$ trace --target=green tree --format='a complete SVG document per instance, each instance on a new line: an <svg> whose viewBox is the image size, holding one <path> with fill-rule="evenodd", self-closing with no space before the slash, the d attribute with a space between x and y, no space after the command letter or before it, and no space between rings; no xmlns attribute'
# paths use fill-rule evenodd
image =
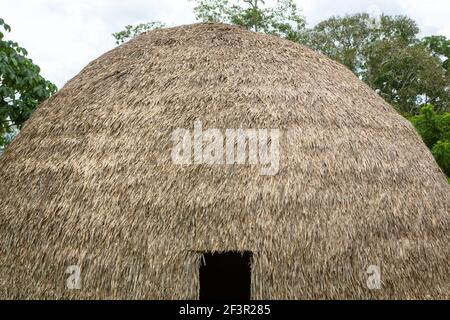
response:
<svg viewBox="0 0 450 320"><path fill-rule="evenodd" d="M124 30L114 33L113 32L113 36L116 40L116 44L121 44L127 41L136 37L140 34L147 31L161 28L165 28L165 24L160 22L150 22L148 23L143 23L133 26L131 25L127 25Z"/></svg>
<svg viewBox="0 0 450 320"><path fill-rule="evenodd" d="M343 17L335 16L321 22L307 32L306 44L315 50L319 51L345 65L351 70L358 75L364 72L366 61L371 52L371 46L378 41L395 41L403 43L412 43L416 41L416 36L419 31L416 23L408 17L402 16L392 16L382 15L379 17L373 17L366 13L358 13L360 14L348 15Z"/></svg>
<svg viewBox="0 0 450 320"><path fill-rule="evenodd" d="M450 61L450 39L448 39L444 36L430 36L422 39L421 43L428 49L430 50L433 55L440 58L443 66L445 70L449 71Z"/></svg>
<svg viewBox="0 0 450 320"><path fill-rule="evenodd" d="M435 145L432 150L433 155L435 158L437 162L446 174L448 176L450 176L450 141L438 141Z"/></svg>
<svg viewBox="0 0 450 320"><path fill-rule="evenodd" d="M236 4L232 4L227 0L195 0L196 4L194 10L197 20L205 22L223 22L238 25L250 30L274 35L294 41L301 41L304 35L305 27L305 19L300 13L294 1L292 0L277 0L275 7L266 6L264 0L240 0Z"/></svg>
<svg viewBox="0 0 450 320"><path fill-rule="evenodd" d="M236 5L227 0L194 0L196 4L194 11L197 21L208 22L221 22L238 25L257 32L261 32L278 36L294 41L300 41L304 35L305 25L305 20L300 14L294 0L277 0L275 7L266 6L264 0L239 0ZM165 27L164 23L156 22L152 22L131 26L126 26L124 30L113 34L117 44L123 43L137 36L143 32L154 29Z"/></svg>
<svg viewBox="0 0 450 320"><path fill-rule="evenodd" d="M432 151L434 157L445 173L450 177L450 113L447 112L443 113L436 113L432 105L425 105L420 110L420 114L410 118L410 120L415 127L425 143Z"/></svg>
<svg viewBox="0 0 450 320"><path fill-rule="evenodd" d="M450 99L449 91L450 79L439 58L431 54L429 50L419 44L407 44L395 41L379 41L371 46L365 65L365 70L361 78L374 89L388 102L397 108L400 113L407 114L416 114L421 105L426 104L433 104L438 112L447 111Z"/></svg>
<svg viewBox="0 0 450 320"><path fill-rule="evenodd" d="M444 133L443 130L443 122L440 115L436 114L433 105L424 105L420 110L420 114L412 117L411 116L410 120L415 127L418 132L427 146L432 149L435 144L440 140Z"/></svg>
<svg viewBox="0 0 450 320"><path fill-rule="evenodd" d="M450 78L447 67L448 61L448 41L443 37L430 37L423 40L418 39L419 29L414 21L404 16L387 16L373 17L365 13L361 13L342 17L332 17L322 22L307 32L306 43L314 49L323 53L345 65L375 90L387 101L397 108L399 112L405 115L416 114L422 104L432 103L439 112L448 110L450 98L449 92Z"/></svg>
<svg viewBox="0 0 450 320"><path fill-rule="evenodd" d="M27 58L27 51L15 42L4 39L4 32L11 32L11 27L0 18L0 120L0 152L10 142L16 132L22 127L23 123L27 120L38 104L52 95L57 89L55 85L43 78L40 74L40 68L33 63L31 59Z"/></svg>

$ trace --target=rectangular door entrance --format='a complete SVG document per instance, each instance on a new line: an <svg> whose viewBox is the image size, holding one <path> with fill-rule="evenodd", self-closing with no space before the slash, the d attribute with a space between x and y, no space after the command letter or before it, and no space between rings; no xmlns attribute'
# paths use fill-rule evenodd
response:
<svg viewBox="0 0 450 320"><path fill-rule="evenodd" d="M200 300L250 300L251 274L251 252L227 252L225 253L205 253L200 268Z"/></svg>

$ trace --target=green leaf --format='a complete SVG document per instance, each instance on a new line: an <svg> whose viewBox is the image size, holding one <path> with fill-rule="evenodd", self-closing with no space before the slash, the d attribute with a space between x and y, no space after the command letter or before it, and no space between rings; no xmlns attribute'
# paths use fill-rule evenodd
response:
<svg viewBox="0 0 450 320"><path fill-rule="evenodd" d="M0 36L0 72L1 76L0 89L0 150L14 137L16 132L30 116L35 108L43 101L56 92L57 88L41 76L39 67L26 57L28 53L25 49L20 47L16 42L3 40ZM10 31L10 27L0 17L0 24L6 31Z"/></svg>

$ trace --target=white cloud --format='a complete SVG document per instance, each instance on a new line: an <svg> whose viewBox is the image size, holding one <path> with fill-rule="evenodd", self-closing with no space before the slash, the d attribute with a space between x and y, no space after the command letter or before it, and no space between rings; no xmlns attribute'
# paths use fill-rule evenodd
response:
<svg viewBox="0 0 450 320"><path fill-rule="evenodd" d="M111 49L115 46L112 33L122 29L125 25L149 21L162 21L170 25L178 25L194 22L193 2L188 0L80 0L76 1L70 0L0 0L0 16L14 28L8 37L18 42L29 51L31 57L42 69L42 74L60 87L83 68L88 63L106 51ZM311 26L332 15L339 15L364 11L373 12L380 11L389 14L406 14L418 22L424 35L435 34L443 34L450 38L450 26L448 17L450 16L450 2L446 0L351 0L296 0Z"/></svg>

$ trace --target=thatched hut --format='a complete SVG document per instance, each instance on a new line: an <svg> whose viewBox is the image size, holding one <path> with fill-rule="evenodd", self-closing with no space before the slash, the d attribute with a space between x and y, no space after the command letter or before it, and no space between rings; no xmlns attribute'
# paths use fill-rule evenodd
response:
<svg viewBox="0 0 450 320"><path fill-rule="evenodd" d="M412 125L345 67L298 44L223 24L197 24L148 32L94 60L55 95L41 105L0 160L0 298L62 298L197 299L203 287L205 297L224 284L220 277L237 278L243 291L254 299L369 298L450 298L449 224L450 188L444 175ZM192 129L199 119L204 129L276 129L281 131L279 169L274 175L262 175L260 166L248 163L230 165L193 162L182 165L173 162L171 134L178 128ZM67 285L75 266L79 266L75 288ZM377 275L381 285L369 286ZM234 274L226 273L232 264Z"/></svg>

